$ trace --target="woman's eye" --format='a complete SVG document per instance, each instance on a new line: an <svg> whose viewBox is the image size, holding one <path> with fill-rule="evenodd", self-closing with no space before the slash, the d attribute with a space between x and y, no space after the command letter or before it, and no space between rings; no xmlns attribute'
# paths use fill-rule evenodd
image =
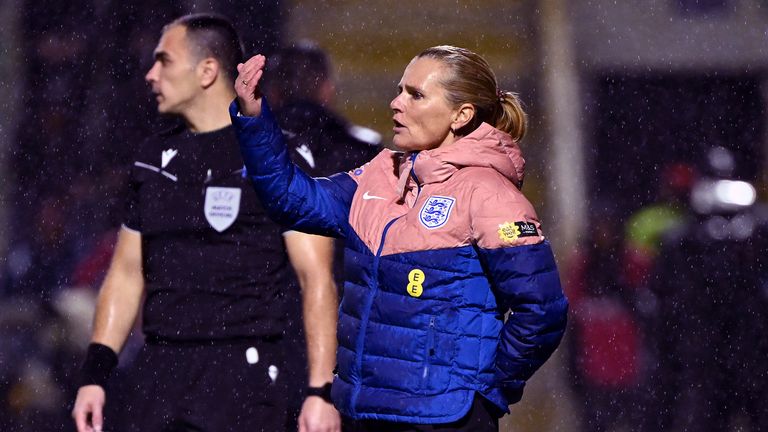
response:
<svg viewBox="0 0 768 432"><path fill-rule="evenodd" d="M412 96L413 96L414 99L422 99L423 97L423 95L422 94L418 92L414 92Z"/></svg>

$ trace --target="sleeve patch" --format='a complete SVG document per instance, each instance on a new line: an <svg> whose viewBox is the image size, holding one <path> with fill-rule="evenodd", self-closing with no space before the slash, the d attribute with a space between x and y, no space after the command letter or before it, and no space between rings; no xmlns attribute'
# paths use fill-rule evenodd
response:
<svg viewBox="0 0 768 432"><path fill-rule="evenodd" d="M498 229L499 238L503 241L511 243L519 238L526 237L538 237L539 235L538 231L534 223L522 221L516 222L506 222L499 225L499 231Z"/></svg>

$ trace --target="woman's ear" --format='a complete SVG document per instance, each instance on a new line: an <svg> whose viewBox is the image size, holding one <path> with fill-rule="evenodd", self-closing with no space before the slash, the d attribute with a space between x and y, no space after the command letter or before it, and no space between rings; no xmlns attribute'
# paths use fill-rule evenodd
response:
<svg viewBox="0 0 768 432"><path fill-rule="evenodd" d="M475 106L469 103L464 103L455 111L453 120L451 124L451 129L455 131L461 130L465 126L471 122L474 118L475 114Z"/></svg>
<svg viewBox="0 0 768 432"><path fill-rule="evenodd" d="M211 86L216 80L219 74L220 67L219 62L214 59L209 57L200 61L197 67L198 71L198 75L200 78L200 84L203 88L207 88Z"/></svg>

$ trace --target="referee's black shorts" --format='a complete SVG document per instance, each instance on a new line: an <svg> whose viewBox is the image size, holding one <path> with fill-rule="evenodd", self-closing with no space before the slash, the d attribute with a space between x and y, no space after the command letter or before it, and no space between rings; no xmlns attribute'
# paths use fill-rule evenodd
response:
<svg viewBox="0 0 768 432"><path fill-rule="evenodd" d="M202 344L147 342L129 369L124 383L107 394L107 412L113 415L105 418L104 430L109 432L246 431L265 431L272 432L285 430L287 418L287 403L295 389L289 375L297 371L287 371L283 341L260 340ZM109 407L110 401L121 405Z"/></svg>

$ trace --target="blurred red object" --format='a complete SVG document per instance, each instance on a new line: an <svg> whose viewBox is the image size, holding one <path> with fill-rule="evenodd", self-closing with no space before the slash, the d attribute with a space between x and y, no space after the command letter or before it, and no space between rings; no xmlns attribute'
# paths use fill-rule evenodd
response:
<svg viewBox="0 0 768 432"><path fill-rule="evenodd" d="M576 349L576 363L580 367L585 381L594 386L613 388L623 388L636 384L639 378L640 331L630 311L620 300L607 297L586 299L581 304L574 323L578 327Z"/></svg>

